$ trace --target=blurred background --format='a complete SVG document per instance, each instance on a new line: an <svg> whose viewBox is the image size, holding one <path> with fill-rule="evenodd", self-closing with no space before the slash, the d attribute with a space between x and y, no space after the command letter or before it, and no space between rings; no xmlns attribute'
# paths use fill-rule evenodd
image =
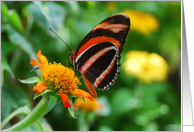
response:
<svg viewBox="0 0 194 132"><path fill-rule="evenodd" d="M48 29L51 28L70 46L72 37L73 50L76 51L76 48L89 31L106 18L114 14L123 12L127 14L131 21L131 29L127 37L121 57L121 61L120 74L117 81L114 86L107 91L102 91L96 90L99 97L96 101L98 105L88 110L87 106L82 108L77 105L76 112L77 119L74 120L62 103L57 104L54 109L38 121L45 130L51 130L60 131L64 130L73 131L79 130L110 131L181 131L181 1L107 1L76 1L40 2L42 1L31 2L1 1L1 122L15 110L19 108L26 109L26 105L30 112L40 99L33 100L34 93L32 89L35 84L22 84L17 79L25 79L34 76L40 76L40 71L29 72L34 68L28 63L34 58L36 58L36 53L41 50L42 54L46 56L49 62L54 62L61 63L66 66L69 48ZM13 118L7 125L8 127L12 125L25 117L26 113L21 113ZM36 123L23 130L40 130ZM87 90L84 83L81 78L82 85L78 88ZM77 73L78 77L82 75Z"/></svg>

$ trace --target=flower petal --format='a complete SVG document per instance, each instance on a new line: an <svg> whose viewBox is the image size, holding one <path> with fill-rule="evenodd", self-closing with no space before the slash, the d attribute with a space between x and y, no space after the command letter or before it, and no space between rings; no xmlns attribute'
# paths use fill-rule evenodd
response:
<svg viewBox="0 0 194 132"><path fill-rule="evenodd" d="M39 50L37 54L38 60L39 60L41 64L46 65L48 64L48 62L47 58L43 55L41 54L41 50Z"/></svg>
<svg viewBox="0 0 194 132"><path fill-rule="evenodd" d="M37 60L33 59L32 60L30 63L32 65L38 65L39 63Z"/></svg>
<svg viewBox="0 0 194 132"><path fill-rule="evenodd" d="M36 86L33 87L33 91L37 91L38 93L42 93L44 90L48 88L44 83L40 82L39 81L36 85Z"/></svg>
<svg viewBox="0 0 194 132"><path fill-rule="evenodd" d="M70 104L69 101L68 96L66 94L62 94L60 91L60 96L64 105L64 107L68 108L72 106Z"/></svg>
<svg viewBox="0 0 194 132"><path fill-rule="evenodd" d="M89 100L91 99L86 98L86 102L81 98L77 97L79 98L76 98L75 103L72 105L74 105L74 109L79 109L84 110L88 112L96 110L98 108L97 101L94 97L93 101Z"/></svg>
<svg viewBox="0 0 194 132"><path fill-rule="evenodd" d="M92 101L93 101L93 97L87 92L83 90L79 89L75 89L72 93L75 95L79 95L84 97L87 98L88 98Z"/></svg>

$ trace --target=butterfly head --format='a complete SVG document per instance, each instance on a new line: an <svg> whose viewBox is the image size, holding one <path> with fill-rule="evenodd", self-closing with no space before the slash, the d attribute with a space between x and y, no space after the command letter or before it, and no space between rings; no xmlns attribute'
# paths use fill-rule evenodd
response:
<svg viewBox="0 0 194 132"><path fill-rule="evenodd" d="M75 57L75 52L72 50L70 50L69 53L69 60L70 58L73 62L74 55Z"/></svg>

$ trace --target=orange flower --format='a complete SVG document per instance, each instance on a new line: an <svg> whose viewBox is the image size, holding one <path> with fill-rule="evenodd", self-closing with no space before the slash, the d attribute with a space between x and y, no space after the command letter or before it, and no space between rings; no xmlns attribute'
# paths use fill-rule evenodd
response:
<svg viewBox="0 0 194 132"><path fill-rule="evenodd" d="M48 62L47 58L43 55L42 56L40 49L39 52L37 54L38 59L40 62L40 64L37 60L33 59L32 62L29 63L32 65L39 65L41 71L42 77L42 79L40 83L39 81L35 87L34 85L33 91L38 91L36 92L41 93L45 90L48 89L53 90L53 94L54 93L57 91L60 95L61 98L64 105L64 107L68 108L72 106L70 104L69 102L68 95L72 95L71 94L78 96L82 96L91 100L93 100L92 96L87 92L83 90L80 89L79 90L77 85L81 85L76 75L75 77L75 72L71 69L62 65L59 63L54 62L53 64L49 63Z"/></svg>
<svg viewBox="0 0 194 132"><path fill-rule="evenodd" d="M37 91L38 93L42 93L44 90L48 88L44 83L40 82L38 82L36 86L33 87L33 91Z"/></svg>
<svg viewBox="0 0 194 132"><path fill-rule="evenodd" d="M39 50L37 54L37 57L40 62L40 64L37 60L33 59L32 58L32 62L29 63L32 65L39 65L40 67L40 69L42 69L44 65L48 65L48 61L46 57L45 56L41 54L41 50Z"/></svg>

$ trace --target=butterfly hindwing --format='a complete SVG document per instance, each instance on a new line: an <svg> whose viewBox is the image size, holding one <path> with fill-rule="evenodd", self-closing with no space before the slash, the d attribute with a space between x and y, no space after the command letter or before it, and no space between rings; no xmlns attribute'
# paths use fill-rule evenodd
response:
<svg viewBox="0 0 194 132"><path fill-rule="evenodd" d="M97 98L98 97L94 87L90 81L86 78L83 76L82 76L86 86L89 91L92 95L92 96Z"/></svg>
<svg viewBox="0 0 194 132"><path fill-rule="evenodd" d="M77 66L83 76L89 81L96 87L100 90L106 90L110 88L115 82L117 79L119 73L120 61L120 53L122 52L124 43L130 27L130 21L127 15L122 13L111 16L104 20L88 33L84 39L82 40L75 53L74 61L74 65Z"/></svg>

